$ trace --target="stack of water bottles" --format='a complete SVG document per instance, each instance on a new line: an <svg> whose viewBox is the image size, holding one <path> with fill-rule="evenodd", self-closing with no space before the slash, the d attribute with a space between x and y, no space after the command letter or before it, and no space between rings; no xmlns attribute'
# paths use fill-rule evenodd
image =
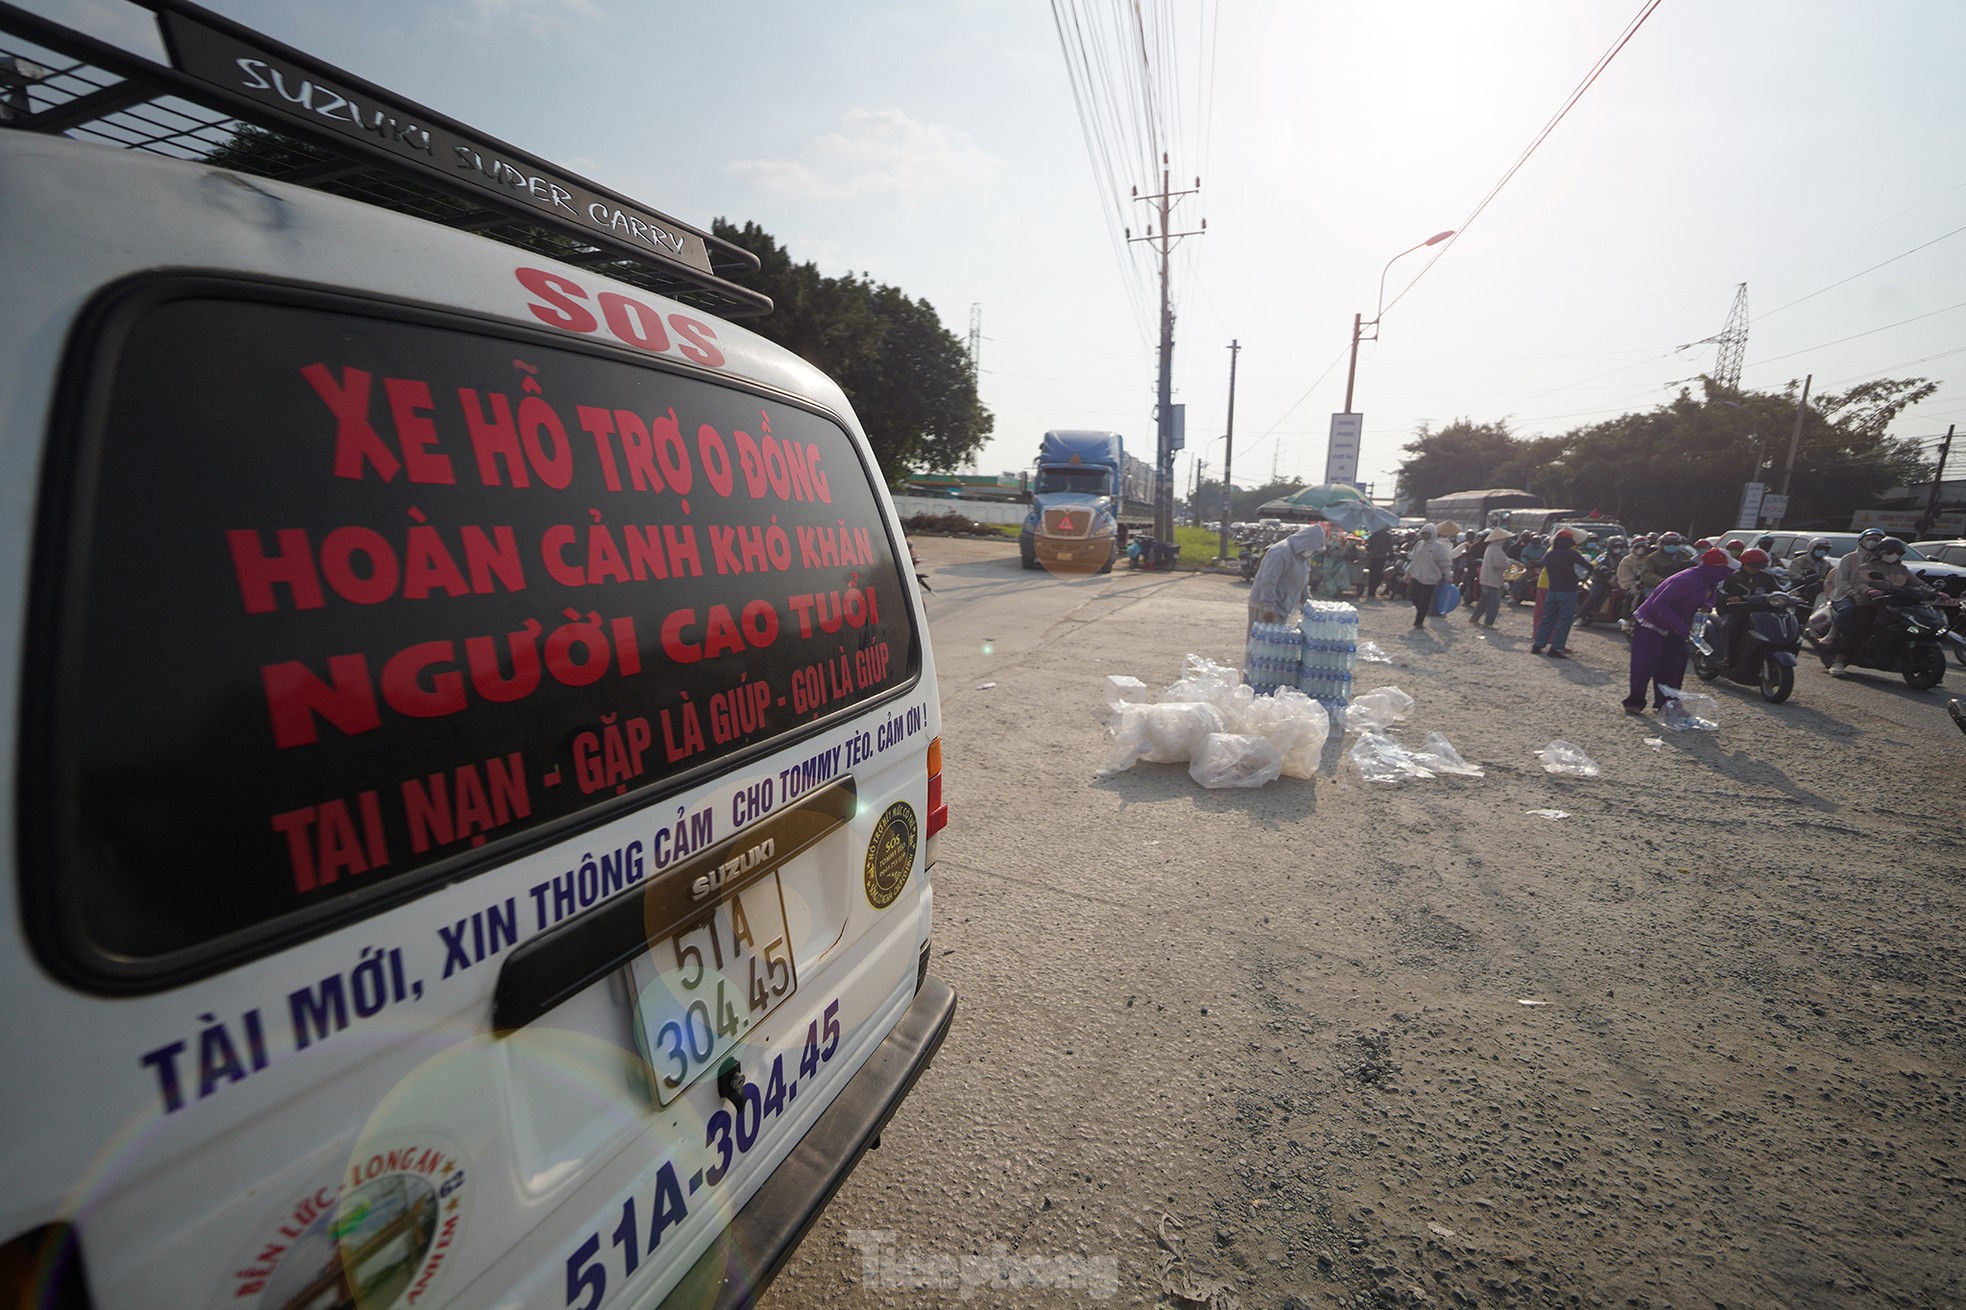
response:
<svg viewBox="0 0 1966 1310"><path fill-rule="evenodd" d="M1302 651L1301 638L1297 625L1259 622L1252 626L1244 680L1260 694L1271 694L1280 687L1294 687L1298 685Z"/></svg>
<svg viewBox="0 0 1966 1310"><path fill-rule="evenodd" d="M1306 601L1302 611L1299 667L1296 688L1331 708L1341 710L1349 703L1357 657L1359 622L1357 609L1348 603L1317 600Z"/></svg>

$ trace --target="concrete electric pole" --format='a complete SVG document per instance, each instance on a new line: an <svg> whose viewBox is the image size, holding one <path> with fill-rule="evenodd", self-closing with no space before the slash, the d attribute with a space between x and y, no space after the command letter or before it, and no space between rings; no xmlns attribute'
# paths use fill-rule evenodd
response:
<svg viewBox="0 0 1966 1310"><path fill-rule="evenodd" d="M1199 177L1193 189L1178 192L1171 190L1167 155L1163 154L1163 190L1158 195L1140 196L1135 188L1134 199L1156 203L1158 210L1158 229L1151 225L1144 236L1136 238L1127 232L1128 241L1147 241L1155 247L1159 256L1160 308L1159 368L1157 394L1157 448L1154 538L1160 543L1173 543L1173 509L1174 409L1171 397L1171 371L1174 322L1170 296L1170 255L1174 244L1179 238L1206 233L1206 219L1196 231L1175 233L1170 230L1172 204L1178 197L1199 193Z"/></svg>
<svg viewBox="0 0 1966 1310"><path fill-rule="evenodd" d="M1231 353L1231 367L1229 385L1223 473L1223 486L1218 553L1218 558L1226 560L1229 556L1233 455L1233 433L1237 362L1239 354L1239 342L1233 339L1229 346Z"/></svg>

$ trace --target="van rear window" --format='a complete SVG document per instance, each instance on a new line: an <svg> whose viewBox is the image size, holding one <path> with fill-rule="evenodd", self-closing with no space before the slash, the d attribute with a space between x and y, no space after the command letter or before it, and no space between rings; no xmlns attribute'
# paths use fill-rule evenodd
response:
<svg viewBox="0 0 1966 1310"><path fill-rule="evenodd" d="M36 878L70 951L124 971L249 948L261 930L350 914L375 891L467 871L520 840L603 817L707 764L752 750L913 680L920 644L870 476L848 434L828 417L731 386L446 319L384 316L349 302L197 283L125 304L94 342L77 428L50 443L70 512L44 529L36 643L44 658L28 695Z"/></svg>

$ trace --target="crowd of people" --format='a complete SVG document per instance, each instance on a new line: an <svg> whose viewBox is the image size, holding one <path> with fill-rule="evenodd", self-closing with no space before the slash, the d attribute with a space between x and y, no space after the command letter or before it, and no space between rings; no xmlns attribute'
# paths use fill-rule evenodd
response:
<svg viewBox="0 0 1966 1310"><path fill-rule="evenodd" d="M1846 673L1846 652L1859 648L1875 608L1863 602L1883 589L1916 585L1905 564L1906 543L1873 528L1860 535L1856 548L1834 560L1828 541L1816 541L1785 565L1771 556L1772 538L1686 541L1678 532L1599 537L1581 529L1516 533L1503 526L1468 533L1452 522L1351 534L1327 523L1311 523L1269 547L1255 573L1249 604L1250 623L1287 621L1308 598L1370 600L1380 594L1414 605L1413 629L1464 608L1468 623L1493 628L1504 600L1535 604L1530 654L1568 659L1571 629L1580 620L1615 619L1631 636L1630 691L1623 703L1626 714L1643 715L1648 695L1656 709L1679 690L1689 656L1692 624L1699 613L1712 610L1718 618L1717 639L1723 652L1737 639L1746 611L1729 605L1780 588L1812 600L1824 593L1833 614L1831 674ZM1454 599L1442 604L1444 587L1454 588Z"/></svg>

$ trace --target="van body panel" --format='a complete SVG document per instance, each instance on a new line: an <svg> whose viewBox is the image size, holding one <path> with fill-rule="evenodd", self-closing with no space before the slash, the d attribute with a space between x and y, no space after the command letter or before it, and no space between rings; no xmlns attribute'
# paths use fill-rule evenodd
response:
<svg viewBox="0 0 1966 1310"><path fill-rule="evenodd" d="M583 1239L598 1233L607 1303L660 1296L721 1233L910 1011L929 924L926 747L942 730L932 650L898 522L845 396L811 366L741 327L574 267L351 201L207 167L0 131L0 248L8 254L8 311L0 317L0 560L0 611L17 637L0 645L11 710L0 718L0 824L16 894L0 898L0 941L7 945L0 1043L34 1063L35 1077L0 1080L1 1240L54 1220L73 1223L97 1307L145 1306L167 1285L183 1303L274 1304L340 1280L381 1304L490 1303L491 1289L511 1289L515 1304L564 1305ZM492 831L393 883L362 884L329 914L243 914L206 941L199 926L133 921L127 940L189 941L152 961L50 940L90 910L63 899L50 863L88 857L89 843L40 838L64 804L62 715L93 704L32 640L44 631L141 633L151 604L161 632L196 598L159 587L126 602L102 630L64 613L93 544L121 529L88 518L116 449L74 446L103 413L98 330L136 316L150 296L275 305L238 353L278 348L280 313L373 321L375 349L449 333L479 349L548 355L647 391L646 414L706 387L759 417L834 428L832 478L857 496L875 556L859 569L910 648L883 677L825 664L850 689L709 761L642 783L594 772L594 799L528 831ZM744 857L747 839L808 792L846 781L854 811L808 851L772 866L795 982L730 1050L761 1107L776 1062L789 1086L812 1045L827 1052L771 1112L729 1100L718 1069L697 1067L666 1105L650 1093L662 1050L628 969L607 973L516 1031L495 1031L491 1013L505 961L559 924L668 887L712 853ZM177 685L136 686L130 650L105 655L102 703L169 726ZM198 877L201 890L244 877L229 856L202 868L191 845L143 866L126 846L114 885ZM441 431L414 453L469 460L438 392L395 394L399 435L433 415ZM226 764L223 741L185 750L184 769L214 788L251 789L277 768ZM184 525L125 489L117 493L168 528L277 530L285 521ZM426 614L399 597L345 606L347 632L392 604L414 628ZM720 654L730 688L762 675L754 655ZM648 926L653 952L689 923L668 914ZM142 808L151 796L137 785L88 799ZM134 574L169 573L120 540ZM442 503L419 496L414 510L439 523ZM378 498L402 492L402 480L371 478ZM647 668L662 650L652 631L639 644ZM913 1040L911 1077L934 1050ZM350 826L358 849L368 834L357 806ZM713 1129L730 1118L728 1163ZM719 512L699 491L696 522ZM406 470L411 446L384 444ZM168 813L142 832L176 832ZM84 732L112 742L114 722ZM268 482L268 505L292 488Z"/></svg>

